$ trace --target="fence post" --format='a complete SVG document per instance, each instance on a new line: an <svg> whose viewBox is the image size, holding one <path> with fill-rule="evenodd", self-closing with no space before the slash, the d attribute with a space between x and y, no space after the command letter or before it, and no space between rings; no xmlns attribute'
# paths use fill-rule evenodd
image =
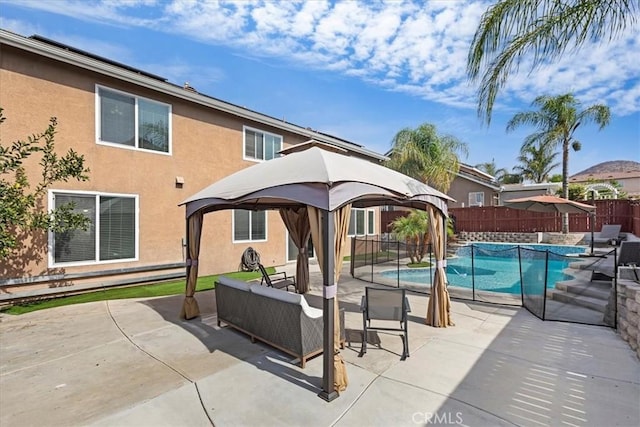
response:
<svg viewBox="0 0 640 427"><path fill-rule="evenodd" d="M350 267L350 273L352 277L356 277L354 275L354 265L355 253L356 241L357 237L353 236L351 239L351 248Z"/></svg>
<svg viewBox="0 0 640 427"><path fill-rule="evenodd" d="M617 329L618 304L617 295L617 281L618 277L617 258L617 249L615 248L613 249L614 255L614 278L613 282L614 290L614 329L618 330Z"/></svg>
<svg viewBox="0 0 640 427"><path fill-rule="evenodd" d="M545 264L545 268L544 275L545 273L544 282L543 303L542 318L543 322L545 320L546 312L547 287L548 267L549 254L549 250L546 250Z"/></svg>
<svg viewBox="0 0 640 427"><path fill-rule="evenodd" d="M520 278L521 298L521 305L524 306L524 288L522 272L521 253L521 246L519 245L517 246L518 252L519 270Z"/></svg>
<svg viewBox="0 0 640 427"><path fill-rule="evenodd" d="M475 294L475 278L474 257L474 246L472 243L471 248L471 263L472 283L472 301L476 301Z"/></svg>
<svg viewBox="0 0 640 427"><path fill-rule="evenodd" d="M371 281L373 284L374 272L374 260L375 256L374 241L372 237L371 252Z"/></svg>
<svg viewBox="0 0 640 427"><path fill-rule="evenodd" d="M399 277L400 273L399 274L400 266L400 241L398 240L396 240L397 246L397 285L398 289L400 286L400 281Z"/></svg>

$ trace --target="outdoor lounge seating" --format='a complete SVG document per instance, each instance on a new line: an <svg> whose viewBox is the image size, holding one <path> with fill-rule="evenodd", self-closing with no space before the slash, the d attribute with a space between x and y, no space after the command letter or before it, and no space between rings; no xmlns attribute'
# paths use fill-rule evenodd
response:
<svg viewBox="0 0 640 427"><path fill-rule="evenodd" d="M640 240L626 241L621 242L621 246L617 250L617 261L615 265L611 256L606 256L601 260L597 261L589 266L592 271L591 280L609 280L613 278L618 267L625 266L631 266L640 267Z"/></svg>
<svg viewBox="0 0 640 427"><path fill-rule="evenodd" d="M258 340L300 359L300 365L303 369L308 359L323 352L323 310L309 306L303 295L282 290L236 280L221 275L216 283L215 291L218 327L223 323L248 335L252 341ZM344 310L340 310L340 344L344 343Z"/></svg>
<svg viewBox="0 0 640 427"><path fill-rule="evenodd" d="M611 241L619 238L619 234L621 230L621 225L615 224L607 224L602 226L601 232L595 232L593 238L593 244L607 244ZM591 243L591 233L585 233L585 243Z"/></svg>
<svg viewBox="0 0 640 427"><path fill-rule="evenodd" d="M407 315L411 310L406 294L405 289L383 289L366 287L364 296L362 297L360 310L363 312L363 335L361 352L358 357L362 357L367 351L368 330L397 331L402 332L403 350L401 361L409 357L408 334ZM371 326L372 320L379 324L379 322L399 322L399 328L376 326Z"/></svg>
<svg viewBox="0 0 640 427"><path fill-rule="evenodd" d="M281 272L270 274L268 274L264 266L260 263L258 263L258 267L262 275L261 284L262 285L266 284L269 287L280 289L286 288L287 292L289 290L289 286L293 286L294 290L296 284L295 280L295 276L287 276L286 272Z"/></svg>
<svg viewBox="0 0 640 427"><path fill-rule="evenodd" d="M618 266L632 266L640 267L640 241L625 241L621 243L618 255Z"/></svg>

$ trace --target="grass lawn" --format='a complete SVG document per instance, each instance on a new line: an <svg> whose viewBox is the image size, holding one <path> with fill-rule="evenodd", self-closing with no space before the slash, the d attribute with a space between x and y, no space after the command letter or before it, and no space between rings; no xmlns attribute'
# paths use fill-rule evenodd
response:
<svg viewBox="0 0 640 427"><path fill-rule="evenodd" d="M2 309L3 313L18 315L39 310L74 304L107 300L133 298L143 298L183 294L185 291L185 284L186 278L175 281L119 288L113 288L64 297L60 297L44 300L22 303ZM196 288L196 292L204 291L214 289L214 284L217 279L218 275L198 277ZM233 272L224 274L224 275L238 280L246 281L262 277L259 272ZM270 274L275 272L274 267L269 267L266 271Z"/></svg>
<svg viewBox="0 0 640 427"><path fill-rule="evenodd" d="M407 266L409 268L423 268L431 266L431 263L426 261L421 261L423 262L415 263L408 263Z"/></svg>

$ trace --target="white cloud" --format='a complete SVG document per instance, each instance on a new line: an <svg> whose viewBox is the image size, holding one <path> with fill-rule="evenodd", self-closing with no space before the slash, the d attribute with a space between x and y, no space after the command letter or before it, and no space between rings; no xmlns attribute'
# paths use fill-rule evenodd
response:
<svg viewBox="0 0 640 427"><path fill-rule="evenodd" d="M442 104L475 108L475 88L469 85L466 76L466 62L468 46L488 2L466 1L392 1L388 2L328 1L302 1L280 2L263 1L131 0L124 1L108 0L98 1L60 0L56 1L22 0L17 5L114 25L135 26L184 35L205 42L232 47L254 57L274 57L295 66L333 71L360 78L370 84L424 98ZM529 103L537 95L574 91L583 102L606 102L618 115L640 111L640 61L636 58L640 47L640 35L629 30L626 36L609 44L588 45L576 54L570 54L529 74L527 60L522 64L520 72L512 76L499 99L499 108L508 108L510 103Z"/></svg>
<svg viewBox="0 0 640 427"><path fill-rule="evenodd" d="M30 35L41 33L41 27L32 23L19 20L9 19L0 16L0 28L2 28L20 35L27 36L32 36Z"/></svg>

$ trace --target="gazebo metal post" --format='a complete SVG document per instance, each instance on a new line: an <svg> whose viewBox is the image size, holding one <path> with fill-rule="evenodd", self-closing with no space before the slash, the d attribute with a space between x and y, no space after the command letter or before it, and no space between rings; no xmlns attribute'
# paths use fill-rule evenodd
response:
<svg viewBox="0 0 640 427"><path fill-rule="evenodd" d="M334 307L337 292L335 282L335 245L334 238L335 232L334 213L327 211L322 211L322 236L324 256L323 257L323 267L322 271L323 277L323 369L322 391L317 395L328 402L335 399L339 396L334 387Z"/></svg>

